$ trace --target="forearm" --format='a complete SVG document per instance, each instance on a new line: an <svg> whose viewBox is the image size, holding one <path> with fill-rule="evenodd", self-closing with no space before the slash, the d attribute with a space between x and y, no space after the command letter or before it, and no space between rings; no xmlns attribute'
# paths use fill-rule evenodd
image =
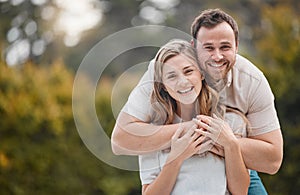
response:
<svg viewBox="0 0 300 195"><path fill-rule="evenodd" d="M239 144L237 140L231 142L228 146L224 147L225 161L226 172L226 176L228 184L228 188L232 195L233 194L247 194L250 181L249 173L244 163L241 151Z"/></svg>
<svg viewBox="0 0 300 195"><path fill-rule="evenodd" d="M114 128L111 139L112 145L112 149L115 154L136 155L150 152L160 150L167 148L170 144L170 140L174 133L178 128L180 124L176 124L161 126L157 126L139 121L139 120L125 113L120 113L119 117Z"/></svg>
<svg viewBox="0 0 300 195"><path fill-rule="evenodd" d="M283 142L280 130L278 130L262 135L251 138L242 138L238 140L241 148L244 161L247 167L254 170L270 174L275 174L279 169L281 165L283 156Z"/></svg>
<svg viewBox="0 0 300 195"><path fill-rule="evenodd" d="M166 163L156 179L150 184L145 186L143 186L143 190L142 194L145 195L152 195L171 194L171 193L176 182L177 177L180 170L181 164L182 166L183 161L176 159L177 160L173 160Z"/></svg>

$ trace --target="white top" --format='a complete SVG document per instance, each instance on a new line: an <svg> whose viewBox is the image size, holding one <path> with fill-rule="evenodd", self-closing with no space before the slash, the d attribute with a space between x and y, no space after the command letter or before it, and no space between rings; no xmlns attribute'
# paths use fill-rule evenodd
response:
<svg viewBox="0 0 300 195"><path fill-rule="evenodd" d="M230 194L227 190L227 186L225 170L225 165L224 158L219 157L209 152L204 153L199 155L195 155L188 159L184 161L182 165L176 181L175 185L171 194L174 195L180 195L184 194L189 195L221 195ZM162 169L166 161L167 157L169 153L169 150L163 150L165 151L154 152L149 154L139 155L140 177L142 185L152 183L158 175ZM243 137L247 137L246 126L244 121L241 116L235 113L230 112L225 114L225 119L229 124L235 134L239 134ZM178 123L180 119L176 118L173 123Z"/></svg>
<svg viewBox="0 0 300 195"><path fill-rule="evenodd" d="M226 183L225 166L224 159L212 154L208 152L206 155L195 155L188 159L184 161L181 168L177 178L176 183L171 194L174 195L216 195L223 195L227 193L226 187ZM168 152L161 151L153 153L139 156L140 172L140 177L142 184L150 184L157 177L166 161L168 154Z"/></svg>
<svg viewBox="0 0 300 195"><path fill-rule="evenodd" d="M251 125L252 129L248 136L253 136L267 133L280 128L280 126L274 104L274 96L268 83L268 82L263 74L260 70L244 57L237 55L235 64L228 75L227 84L221 92L220 96L225 100L225 104L234 108L236 108L246 115ZM145 122L151 122L151 116L152 110L150 101L150 97L153 86L154 65L154 61L152 60L149 65L147 70L138 84L131 93L126 104L123 108L122 111L127 113Z"/></svg>

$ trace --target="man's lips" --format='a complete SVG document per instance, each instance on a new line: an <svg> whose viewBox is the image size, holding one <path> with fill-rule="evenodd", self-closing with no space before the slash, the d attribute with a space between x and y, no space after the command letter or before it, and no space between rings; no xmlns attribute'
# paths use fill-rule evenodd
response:
<svg viewBox="0 0 300 195"><path fill-rule="evenodd" d="M221 67L227 64L226 62L218 63L213 63L211 62L207 64L209 65L209 66L217 68Z"/></svg>

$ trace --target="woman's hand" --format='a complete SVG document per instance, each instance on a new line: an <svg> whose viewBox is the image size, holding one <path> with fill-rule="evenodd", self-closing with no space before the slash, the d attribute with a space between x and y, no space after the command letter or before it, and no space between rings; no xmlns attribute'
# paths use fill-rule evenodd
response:
<svg viewBox="0 0 300 195"><path fill-rule="evenodd" d="M195 132L197 125L193 125L192 127L185 132L184 133L184 128L180 127L175 133L172 138L171 143L171 151L168 157L167 162L167 163L171 161L176 159L181 161L182 162L190 157L195 154L197 154L201 146L201 144L205 137L200 135L199 133Z"/></svg>

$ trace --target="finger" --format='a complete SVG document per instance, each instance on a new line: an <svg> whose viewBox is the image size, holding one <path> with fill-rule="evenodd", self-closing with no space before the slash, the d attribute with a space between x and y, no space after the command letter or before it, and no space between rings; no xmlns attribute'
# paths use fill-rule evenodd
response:
<svg viewBox="0 0 300 195"><path fill-rule="evenodd" d="M215 147L213 147L210 149L210 153L211 152L217 155L220 155L220 151Z"/></svg>
<svg viewBox="0 0 300 195"><path fill-rule="evenodd" d="M213 123L212 126L209 126L208 124L201 122L203 121L198 121L198 129L211 132L211 133L215 133L219 131L218 129L221 129Z"/></svg>
<svg viewBox="0 0 300 195"><path fill-rule="evenodd" d="M221 119L222 118L218 117L214 112L212 115L213 118L217 119Z"/></svg>
<svg viewBox="0 0 300 195"><path fill-rule="evenodd" d="M201 124L201 120L199 120L195 118L193 118L192 121L199 127Z"/></svg>
<svg viewBox="0 0 300 195"><path fill-rule="evenodd" d="M216 115L217 114L213 114L214 123L218 123L216 124L221 125L224 123L224 120Z"/></svg>
<svg viewBox="0 0 300 195"><path fill-rule="evenodd" d="M201 148L206 148L207 150L211 149L212 146L213 148L213 144L212 140L209 140L205 142L201 145L203 147Z"/></svg>
<svg viewBox="0 0 300 195"><path fill-rule="evenodd" d="M184 136L187 137L191 137L194 133L197 126L198 125L193 125L186 133Z"/></svg>
<svg viewBox="0 0 300 195"><path fill-rule="evenodd" d="M202 117L206 117L208 115L198 115L196 117L199 121Z"/></svg>
<svg viewBox="0 0 300 195"><path fill-rule="evenodd" d="M193 119L194 122L198 125L198 129L205 129L205 130L209 128L209 125L205 123L200 120L196 119Z"/></svg>
<svg viewBox="0 0 300 195"><path fill-rule="evenodd" d="M204 136L205 137L210 137L210 133L206 131L205 131L202 129L195 129L195 133L196 132Z"/></svg>
<svg viewBox="0 0 300 195"><path fill-rule="evenodd" d="M184 130L183 126L180 126L176 131L173 136L172 139L178 139L183 131Z"/></svg>
<svg viewBox="0 0 300 195"><path fill-rule="evenodd" d="M211 129L213 128L208 128L211 130L204 131L199 129L196 129L195 132L197 132L204 136L208 138L213 142L215 142L213 143L217 142L220 134L220 132L216 130Z"/></svg>
<svg viewBox="0 0 300 195"><path fill-rule="evenodd" d="M197 126L201 120L200 120L197 118L193 118L192 120Z"/></svg>
<svg viewBox="0 0 300 195"><path fill-rule="evenodd" d="M212 141L208 141L200 145L199 152L198 153L200 154L204 152L210 151L210 150L213 146Z"/></svg>
<svg viewBox="0 0 300 195"><path fill-rule="evenodd" d="M197 119L207 124L211 124L210 123L213 118L209 116L203 115L198 115Z"/></svg>
<svg viewBox="0 0 300 195"><path fill-rule="evenodd" d="M196 131L193 135L192 140L195 141L196 141L201 138L202 139L204 140L205 138L206 137L197 132Z"/></svg>
<svg viewBox="0 0 300 195"><path fill-rule="evenodd" d="M198 137L195 141L195 144L198 145L202 143L204 143L202 142L206 139L205 138L204 136L202 136Z"/></svg>

